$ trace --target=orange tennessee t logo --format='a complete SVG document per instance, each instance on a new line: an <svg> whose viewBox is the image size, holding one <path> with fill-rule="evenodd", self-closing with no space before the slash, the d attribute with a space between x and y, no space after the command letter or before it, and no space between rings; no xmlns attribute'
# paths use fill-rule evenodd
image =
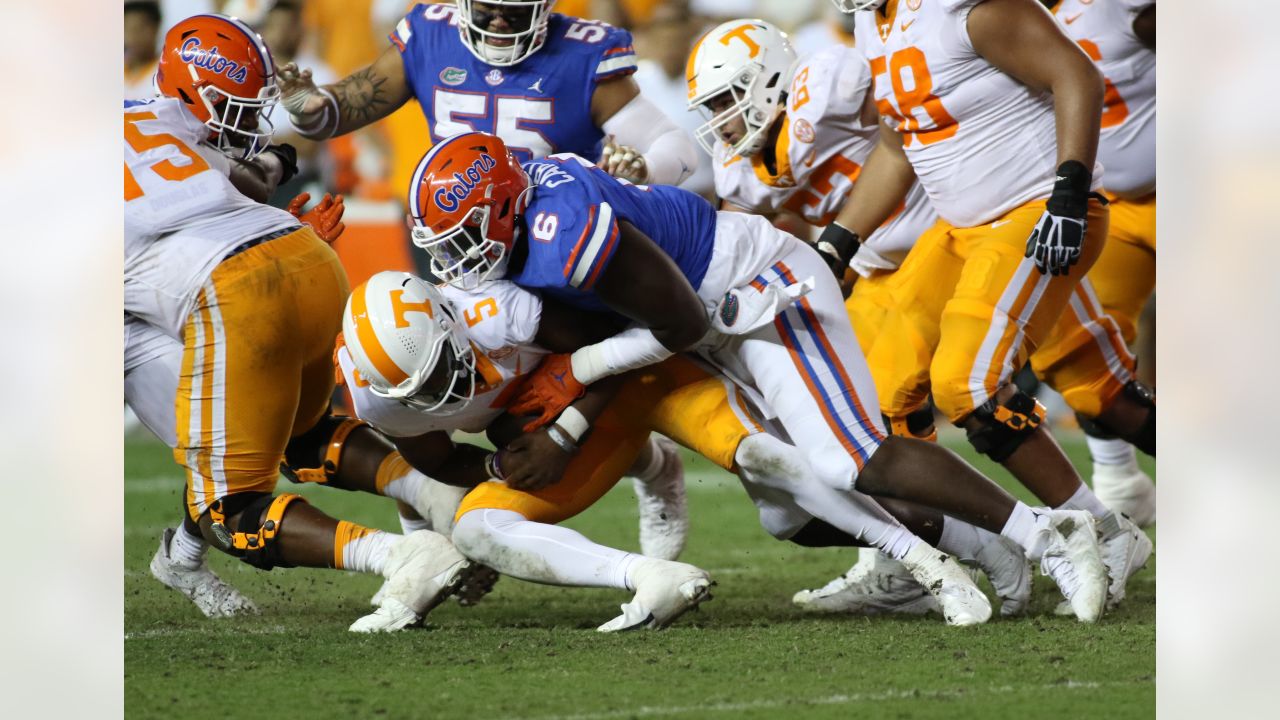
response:
<svg viewBox="0 0 1280 720"><path fill-rule="evenodd" d="M416 303L402 301L404 290L396 290L391 293L390 298L397 328L406 328L410 324L405 316L409 312L422 312L434 319L434 315L430 301L426 300Z"/></svg>
<svg viewBox="0 0 1280 720"><path fill-rule="evenodd" d="M747 31L755 27L751 24L744 24L726 33L720 40L721 44L728 46L732 38L739 38L749 47L749 57L754 58L758 55L760 48L758 44L748 35Z"/></svg>

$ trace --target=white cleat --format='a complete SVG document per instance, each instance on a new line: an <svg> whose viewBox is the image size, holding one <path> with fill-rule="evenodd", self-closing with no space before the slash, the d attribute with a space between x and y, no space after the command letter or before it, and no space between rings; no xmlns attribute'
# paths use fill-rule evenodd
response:
<svg viewBox="0 0 1280 720"><path fill-rule="evenodd" d="M1107 508L1126 515L1140 527L1148 527L1156 522L1156 487L1154 481L1134 462L1117 465L1094 464L1092 483L1095 494Z"/></svg>
<svg viewBox="0 0 1280 720"><path fill-rule="evenodd" d="M181 593L191 600L206 617L215 618L258 613L258 609L252 601L224 582L211 570L203 560L195 567L191 567L171 558L169 547L175 532L171 527L163 532L160 546L150 564L150 573L162 584Z"/></svg>
<svg viewBox="0 0 1280 720"><path fill-rule="evenodd" d="M1033 570L1030 562L1017 544L1007 538L998 536L996 540L986 545L977 553L975 561L987 576L1001 601L1000 613L1002 617L1012 617L1024 614L1028 606L1032 590Z"/></svg>
<svg viewBox="0 0 1280 720"><path fill-rule="evenodd" d="M937 600L947 625L964 626L984 623L991 617L992 609L989 601L958 561L924 542L918 542L901 561L920 584Z"/></svg>
<svg viewBox="0 0 1280 720"><path fill-rule="evenodd" d="M1117 512L1113 511L1097 522L1101 557L1109 577L1107 608L1112 609L1125 598L1127 581L1145 565L1152 552L1152 542L1137 525Z"/></svg>
<svg viewBox="0 0 1280 720"><path fill-rule="evenodd" d="M1106 602L1108 578L1099 551L1093 518L1087 512L1058 510L1041 513L1048 516L1050 522L1040 530L1047 540L1041 560L1041 571L1055 582L1070 604L1072 613L1082 622L1095 623L1101 616Z"/></svg>
<svg viewBox="0 0 1280 720"><path fill-rule="evenodd" d="M793 595L793 603L808 611L817 612L871 615L888 614L924 615L930 612L941 614L941 609L937 601L915 578L905 566L874 549L867 548L859 551L859 561L849 571L816 590L802 590Z"/></svg>
<svg viewBox="0 0 1280 720"><path fill-rule="evenodd" d="M466 559L445 536L428 530L419 530L405 536L389 553L383 573L387 580L378 610L357 620L349 629L353 632L391 632L418 624L426 614L458 589L476 566Z"/></svg>
<svg viewBox="0 0 1280 720"><path fill-rule="evenodd" d="M640 523L640 541L641 553L647 557L669 560L676 560L685 546L689 525L689 519L685 493L684 470L677 444L667 438L655 435L654 439L662 454L661 467L657 477L647 483L633 478L633 487L638 500Z"/></svg>
<svg viewBox="0 0 1280 720"><path fill-rule="evenodd" d="M650 558L639 558L632 575L636 591L632 601L621 606L622 614L597 628L601 632L618 632L643 628L661 629L666 627L682 614L711 598L710 589L714 584L707 572L688 564Z"/></svg>
<svg viewBox="0 0 1280 720"><path fill-rule="evenodd" d="M453 594L459 605L469 607L478 604L485 596L491 592L501 576L499 572L485 565L473 564L472 570L466 575L464 580ZM370 605L376 608L382 604L389 582L385 581L370 600Z"/></svg>

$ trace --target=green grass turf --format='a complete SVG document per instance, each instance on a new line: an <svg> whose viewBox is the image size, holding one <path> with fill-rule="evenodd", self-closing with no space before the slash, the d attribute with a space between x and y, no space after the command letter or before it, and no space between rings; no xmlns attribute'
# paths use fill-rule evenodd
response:
<svg viewBox="0 0 1280 720"><path fill-rule="evenodd" d="M253 598L264 611L259 617L208 621L183 597L154 581L146 570L163 528L179 519L181 476L163 445L137 438L127 441L125 473L125 688L127 716L176 718L281 717L475 718L790 717L1149 717L1155 714L1155 560L1130 583L1127 602L1093 627L1051 615L1058 598L1048 580L1038 577L1031 617L970 628L948 628L935 616L908 619L811 616L794 609L789 598L798 589L821 585L853 564L856 551L802 548L770 539L758 526L752 504L729 476L698 458L687 462L692 528L684 559L708 569L718 582L714 599L667 631L601 635L593 627L612 618L628 595L619 591L554 588L504 578L480 606L465 609L451 602L431 613L428 629L371 637L347 633L348 624L367 611L380 578L329 571L296 569L261 572L214 552L209 560L217 573ZM634 496L624 482L595 507L566 524L605 544L637 549ZM311 486L301 492L332 515L382 528L398 529L393 505L388 500ZM947 443L1009 487L1005 474L953 440ZM1067 439L1067 449L1078 466L1088 467L1082 441Z"/></svg>

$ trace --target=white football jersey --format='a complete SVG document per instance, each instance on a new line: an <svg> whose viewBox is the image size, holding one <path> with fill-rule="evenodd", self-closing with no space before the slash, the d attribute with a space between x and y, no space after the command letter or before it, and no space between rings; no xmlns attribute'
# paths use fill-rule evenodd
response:
<svg viewBox="0 0 1280 720"><path fill-rule="evenodd" d="M1139 198L1154 192L1156 187L1156 53L1142 44L1133 31L1133 21L1140 11L1155 4L1155 0L1063 0L1054 11L1068 36L1079 44L1094 60L1106 81L1106 93L1098 155L1106 173L1104 187L1122 197Z"/></svg>
<svg viewBox="0 0 1280 720"><path fill-rule="evenodd" d="M124 146L125 310L178 338L197 293L224 255L243 242L299 223L289 212L255 202L239 192L229 181L230 160L205 142L209 130L176 100L162 97L148 102L126 102L124 110Z"/></svg>
<svg viewBox="0 0 1280 720"><path fill-rule="evenodd" d="M474 398L461 411L426 413L395 400L374 394L358 372L345 345L338 347L337 360L353 401L355 414L385 434L395 437L412 437L435 431L481 432L499 416L518 388L520 379L535 369L547 352L533 344L540 323L541 303L539 297L508 281L490 282L480 289L468 291L446 286L440 288L458 318L465 320L469 337L475 356L478 375Z"/></svg>
<svg viewBox="0 0 1280 720"><path fill-rule="evenodd" d="M717 194L726 201L756 213L770 214L784 209L798 214L813 225L828 225L839 212L879 137L879 125L862 123L862 108L871 85L870 67L859 51L839 45L822 49L801 62L793 75L783 126L776 143L777 173L770 172L760 155L749 160L731 154L728 144L718 143L714 167ZM937 220L921 185L914 183L903 207L865 242L854 260L854 268L865 276L873 269L894 269L901 263L919 235Z"/></svg>
<svg viewBox="0 0 1280 720"><path fill-rule="evenodd" d="M863 11L855 24L856 43L870 62L876 101L881 113L903 135L904 149L937 213L956 227L972 227L993 221L1016 207L1051 195L1057 164L1056 133L1052 95L1031 90L984 59L973 49L967 29L968 13L982 0L889 0L881 11ZM1101 167L1094 166L1094 190L1101 185Z"/></svg>

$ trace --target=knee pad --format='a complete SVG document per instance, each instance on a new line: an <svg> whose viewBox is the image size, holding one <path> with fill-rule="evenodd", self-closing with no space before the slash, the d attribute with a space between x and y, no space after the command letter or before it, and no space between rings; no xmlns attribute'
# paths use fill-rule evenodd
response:
<svg viewBox="0 0 1280 720"><path fill-rule="evenodd" d="M1020 391L1003 403L998 403L993 396L970 416L980 421L980 428L966 428L968 439L975 450L997 462L1002 462L1015 452L1026 439L1038 429L1045 419L1045 407L1030 396Z"/></svg>
<svg viewBox="0 0 1280 720"><path fill-rule="evenodd" d="M894 418L882 414L882 418L892 435L899 435L936 443L938 437L934 417L934 411L931 403L926 403L923 407L910 413L904 417Z"/></svg>
<svg viewBox="0 0 1280 720"><path fill-rule="evenodd" d="M294 494L284 494L274 497L268 494L242 493L217 500L210 507L211 531L219 548L238 557L243 561L259 569L270 570L275 567L294 567L280 559L276 541L286 509L295 501L307 502L301 496ZM232 532L225 524L226 516L240 514L236 532ZM260 524L258 519L266 509L266 517Z"/></svg>
<svg viewBox="0 0 1280 720"><path fill-rule="evenodd" d="M1122 395L1140 406L1150 410L1147 419L1139 430L1129 435L1124 435L1115 431L1097 419L1087 418L1077 414L1077 419L1084 432L1089 436L1100 439L1109 439L1122 438L1143 452L1154 457L1156 453L1156 405L1154 392L1143 383L1135 379L1128 382L1123 388Z"/></svg>
<svg viewBox="0 0 1280 720"><path fill-rule="evenodd" d="M351 433L368 424L360 419L328 415L305 433L291 440L285 449L284 460L281 464L281 473L291 481L297 483L311 482L325 484L337 474L344 445Z"/></svg>

